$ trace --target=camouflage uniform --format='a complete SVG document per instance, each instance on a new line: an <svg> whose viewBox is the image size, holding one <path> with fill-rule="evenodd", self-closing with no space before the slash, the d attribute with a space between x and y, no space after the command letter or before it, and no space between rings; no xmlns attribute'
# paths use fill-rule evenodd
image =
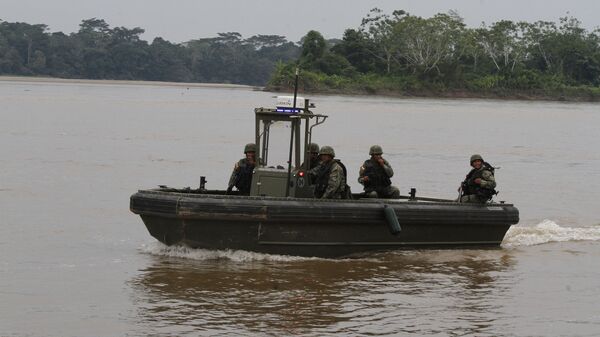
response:
<svg viewBox="0 0 600 337"><path fill-rule="evenodd" d="M473 168L466 177L461 186L463 194L460 201L463 202L484 203L491 199L491 197L497 193L495 190L496 184L495 178L493 174L493 168L478 155L473 155L471 159L471 163L475 160L482 160L482 166L478 169ZM479 178L481 182L478 184L474 182Z"/></svg>
<svg viewBox="0 0 600 337"><path fill-rule="evenodd" d="M338 160L334 160L335 154L334 150L329 146L324 146L319 150L319 155L329 155L332 159L326 162L322 160L318 166L310 170L309 174L315 185L315 197L321 199L336 199L349 198L350 191L346 181L346 171L343 164Z"/></svg>
<svg viewBox="0 0 600 337"><path fill-rule="evenodd" d="M365 194L367 197L374 198L388 198L397 199L401 196L398 188L391 185L391 181L390 179L394 173L392 168L388 161L382 158L384 163L383 167L378 162L372 158L367 160L366 160L360 168L358 182L364 186ZM370 155L376 154L380 155L384 153L379 145L373 145L370 150ZM366 176L369 177L368 181L364 181Z"/></svg>
<svg viewBox="0 0 600 337"><path fill-rule="evenodd" d="M315 187L315 197L322 199L339 199L343 198L346 192L346 178L344 174L344 171L340 163L336 160L332 160L326 164L322 163L310 171L316 186Z"/></svg>

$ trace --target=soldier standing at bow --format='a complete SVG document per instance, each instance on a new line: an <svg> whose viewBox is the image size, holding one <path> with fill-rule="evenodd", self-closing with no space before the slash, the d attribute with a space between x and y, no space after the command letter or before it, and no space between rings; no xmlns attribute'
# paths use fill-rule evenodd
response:
<svg viewBox="0 0 600 337"><path fill-rule="evenodd" d="M229 181L227 193L231 193L233 187L236 187L240 195L249 195L250 193L253 172L255 167L256 155L256 146L253 142L245 145L244 151L245 157L239 160L235 165Z"/></svg>

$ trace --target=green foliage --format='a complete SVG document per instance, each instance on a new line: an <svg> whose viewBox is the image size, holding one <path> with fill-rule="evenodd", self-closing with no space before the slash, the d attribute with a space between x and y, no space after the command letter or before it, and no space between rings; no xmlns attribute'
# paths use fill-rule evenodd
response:
<svg viewBox="0 0 600 337"><path fill-rule="evenodd" d="M0 21L0 74L21 75L39 75L72 78L213 82L263 85L267 82L277 62L297 59L300 50L295 44L287 41L284 37L275 35L257 35L244 40L238 32L221 33L215 38L193 40L183 44L175 44L157 37L151 44L141 39L144 30L140 28L111 27L102 19L93 18L82 21L78 32L68 35L61 33L47 33L46 25L32 25L24 23L11 23Z"/></svg>
<svg viewBox="0 0 600 337"><path fill-rule="evenodd" d="M294 86L294 68L292 64L286 64L280 61L281 62L276 63L274 71L266 85L274 90L280 90L290 88Z"/></svg>
<svg viewBox="0 0 600 337"><path fill-rule="evenodd" d="M548 22L527 23L503 20L477 29L466 28L462 19L456 13L440 14L427 18L413 16L400 9L388 15L375 7L362 21L360 29L346 29L343 39L329 49L319 32L310 31L304 39L302 55L299 60L306 81L301 89L319 91L442 95L456 91L469 91L476 95L537 96L572 97L586 99L597 99L600 82L600 31L588 32L580 27L580 22L573 18L562 18L559 25ZM288 72L276 72L273 82L281 89L291 89L293 74Z"/></svg>
<svg viewBox="0 0 600 337"><path fill-rule="evenodd" d="M307 34L303 39L302 44L302 49L300 59L301 63L304 64L306 68L311 68L316 61L320 59L325 55L326 49L326 42L322 35L318 31L311 30Z"/></svg>
<svg viewBox="0 0 600 337"><path fill-rule="evenodd" d="M374 72L379 69L383 69L384 65L381 61L373 52L375 49L375 44L369 40L365 33L354 29L349 29L345 31L343 39L337 44L331 48L331 52L341 56L346 59L355 70L360 73L365 73Z"/></svg>
<svg viewBox="0 0 600 337"><path fill-rule="evenodd" d="M503 87L514 89L526 90L537 89L542 88L541 76L536 70L525 69L516 73L506 75L503 82L501 82Z"/></svg>
<svg viewBox="0 0 600 337"><path fill-rule="evenodd" d="M467 87L472 90L481 91L490 90L498 87L502 79L502 76L495 74L487 75L479 77L467 82Z"/></svg>

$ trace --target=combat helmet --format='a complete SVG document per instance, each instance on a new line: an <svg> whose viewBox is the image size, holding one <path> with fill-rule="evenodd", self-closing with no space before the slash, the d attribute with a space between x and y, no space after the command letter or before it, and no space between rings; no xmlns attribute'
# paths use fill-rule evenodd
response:
<svg viewBox="0 0 600 337"><path fill-rule="evenodd" d="M244 154L250 152L256 152L256 145L253 143L249 143L245 145L244 150Z"/></svg>
<svg viewBox="0 0 600 337"><path fill-rule="evenodd" d="M335 153L333 148L330 146L324 146L320 149L319 154L320 155L330 155L332 158L335 157Z"/></svg>
<svg viewBox="0 0 600 337"><path fill-rule="evenodd" d="M374 145L372 146L371 146L369 151L369 155L379 155L383 154L383 151L381 146L379 145Z"/></svg>
<svg viewBox="0 0 600 337"><path fill-rule="evenodd" d="M319 153L319 149L320 149L318 144L316 143L310 143L308 147L309 151L307 152L314 153Z"/></svg>
<svg viewBox="0 0 600 337"><path fill-rule="evenodd" d="M470 157L470 163L472 164L473 162L477 160L481 160L482 162L484 161L481 155L477 154L475 154Z"/></svg>

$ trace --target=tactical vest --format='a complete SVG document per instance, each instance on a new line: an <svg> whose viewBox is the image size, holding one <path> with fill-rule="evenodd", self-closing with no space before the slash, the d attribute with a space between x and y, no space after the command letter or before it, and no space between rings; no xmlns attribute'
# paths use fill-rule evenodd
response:
<svg viewBox="0 0 600 337"><path fill-rule="evenodd" d="M347 184L347 171L345 165L340 162L340 161L336 159L331 161L328 165L321 165L318 171L317 176L315 180L315 198L321 198L324 194L327 189L329 183L329 179L332 168L334 162L340 165L343 171L344 179L344 183L340 187L340 191L343 199L347 198L345 191L348 191Z"/></svg>
<svg viewBox="0 0 600 337"><path fill-rule="evenodd" d="M239 162L239 171L237 174L238 176L236 180L235 186L241 194L246 194L247 196L250 192L252 180L253 170L254 172L255 165L249 165L246 159L244 159Z"/></svg>
<svg viewBox="0 0 600 337"><path fill-rule="evenodd" d="M364 189L368 192L380 190L387 187L391 185L391 181L387 174L382 166L377 163L375 163L370 159L364 162L363 166L365 169L363 175L369 177L368 181L364 182Z"/></svg>
<svg viewBox="0 0 600 337"><path fill-rule="evenodd" d="M493 177L494 172L494 168L488 162L483 162L482 169L472 169L467 175L465 181L461 184L463 191L463 195L475 195L484 201L490 200L492 197L498 193L495 189L491 189L483 187L475 183L476 178L483 179L483 173L485 170L490 171Z"/></svg>

